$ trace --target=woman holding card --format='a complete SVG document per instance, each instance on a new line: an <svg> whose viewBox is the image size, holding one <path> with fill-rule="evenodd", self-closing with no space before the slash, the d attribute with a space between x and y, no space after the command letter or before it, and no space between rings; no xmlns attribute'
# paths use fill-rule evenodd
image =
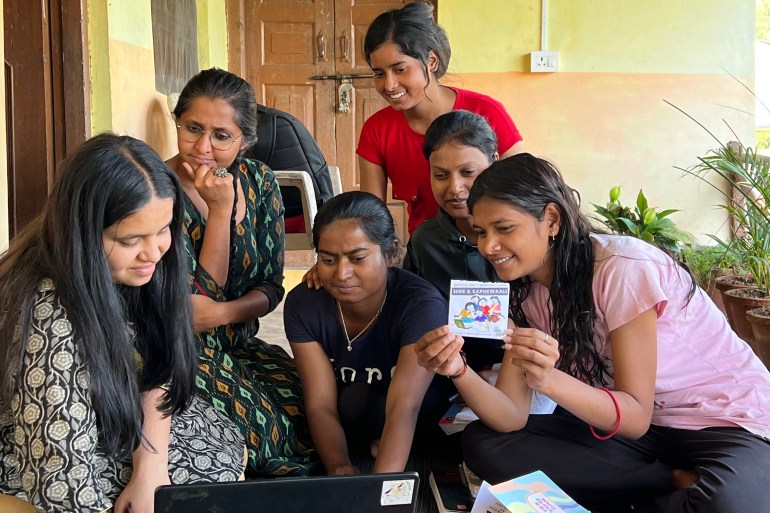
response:
<svg viewBox="0 0 770 513"><path fill-rule="evenodd" d="M731 329L711 300L695 284L688 269L657 248L636 238L598 233L580 210L576 195L550 163L524 153L493 164L474 183L468 201L481 252L493 265L499 277L511 284L511 317L516 326L506 339L507 353L495 388L467 369L459 353L461 342L447 331L429 341L427 336L416 345L420 364L441 374L464 374L453 382L481 421L466 427L463 442L465 459L471 469L487 481L498 482L541 469L575 499L593 510L617 511L700 512L770 511L770 500L765 477L770 470L770 374L747 345ZM540 392L559 404L553 415L530 416L529 407L533 392Z"/></svg>
<svg viewBox="0 0 770 513"><path fill-rule="evenodd" d="M399 249L392 218L385 204L371 193L349 192L334 197L319 209L313 228L313 240L318 256L317 272L323 288L314 290L301 283L288 294L284 309L285 326L302 382L307 416L313 440L328 474L348 474L357 472L349 454L362 447L375 458L374 472L404 471L414 436L438 433L437 422L448 406L448 397L454 392L446 380L419 366L412 346L428 331L446 324L448 315L446 302L434 287L418 276L391 266Z"/></svg>
<svg viewBox="0 0 770 513"><path fill-rule="evenodd" d="M403 268L421 276L437 287L445 297L449 296L451 280L490 281L499 281L491 267L478 250L477 243L478 234L473 230L473 221L467 207L467 198L474 181L490 164L498 159L498 140L495 132L483 116L466 110L454 110L435 119L426 132L423 152L430 165L430 183L433 195L439 206L438 213L420 225L409 240ZM503 351L499 340L487 338L466 338L464 347L469 365L475 370L490 369L493 365L502 361ZM493 379L494 373L488 373L488 378ZM479 298L475 298L474 305L478 304Z"/></svg>

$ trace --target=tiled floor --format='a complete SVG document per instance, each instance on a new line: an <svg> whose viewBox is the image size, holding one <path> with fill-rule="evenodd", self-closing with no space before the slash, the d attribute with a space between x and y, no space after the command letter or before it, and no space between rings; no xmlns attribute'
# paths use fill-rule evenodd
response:
<svg viewBox="0 0 770 513"><path fill-rule="evenodd" d="M276 344L284 348L290 354L292 354L286 337L283 322L283 300L275 310L260 320L259 338L271 344ZM286 266L284 272L284 286L287 294L293 288L300 283L302 277L312 265L314 261L312 251L291 251L286 253Z"/></svg>

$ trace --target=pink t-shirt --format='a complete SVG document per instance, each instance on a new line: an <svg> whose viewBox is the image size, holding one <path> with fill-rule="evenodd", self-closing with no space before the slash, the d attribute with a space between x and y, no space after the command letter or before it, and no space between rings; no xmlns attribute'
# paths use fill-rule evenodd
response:
<svg viewBox="0 0 770 513"><path fill-rule="evenodd" d="M408 230L411 235L419 224L435 215L439 209L431 189L429 164L423 153L425 135L417 133L409 126L403 113L388 106L376 112L365 122L360 135L357 150L359 156L383 168L392 185L393 198L407 202L408 220ZM501 103L483 94L451 87L457 94L453 110L467 110L484 116L496 134L498 141L498 151L501 155L522 139L516 126Z"/></svg>
<svg viewBox="0 0 770 513"><path fill-rule="evenodd" d="M612 360L609 333L653 307L657 310L657 372L652 424L683 429L699 429L715 426L740 426L758 435L770 438L770 374L748 345L733 332L724 315L700 288L687 304L690 280L684 270L654 246L635 238L610 235L594 235L595 269L593 288L596 317L596 342L601 354ZM549 291L535 282L523 306L524 313L532 326L550 334L548 311Z"/></svg>

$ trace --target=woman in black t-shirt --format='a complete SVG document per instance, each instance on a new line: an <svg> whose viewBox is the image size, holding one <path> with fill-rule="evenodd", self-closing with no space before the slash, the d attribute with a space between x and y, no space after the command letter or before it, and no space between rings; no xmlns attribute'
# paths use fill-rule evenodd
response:
<svg viewBox="0 0 770 513"><path fill-rule="evenodd" d="M399 249L392 218L384 203L370 193L350 192L335 196L318 211L313 230L313 240L318 256L317 269L323 288L315 290L302 283L288 294L284 310L285 327L302 381L307 416L313 440L328 474L348 474L358 472L351 462L349 446L364 441L375 458L374 472L404 471L417 425L435 429L439 417L448 406L447 398L452 392L447 380L441 379L431 386L434 375L418 365L413 345L427 333L447 324L447 305L440 293L429 283L416 275L391 266Z"/></svg>

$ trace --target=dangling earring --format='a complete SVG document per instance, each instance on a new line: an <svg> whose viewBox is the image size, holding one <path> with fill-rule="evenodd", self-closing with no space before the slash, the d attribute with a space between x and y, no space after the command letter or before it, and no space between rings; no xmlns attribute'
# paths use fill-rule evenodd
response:
<svg viewBox="0 0 770 513"><path fill-rule="evenodd" d="M551 234L550 236L551 240L551 246L555 245L555 236L556 238L555 234Z"/></svg>

